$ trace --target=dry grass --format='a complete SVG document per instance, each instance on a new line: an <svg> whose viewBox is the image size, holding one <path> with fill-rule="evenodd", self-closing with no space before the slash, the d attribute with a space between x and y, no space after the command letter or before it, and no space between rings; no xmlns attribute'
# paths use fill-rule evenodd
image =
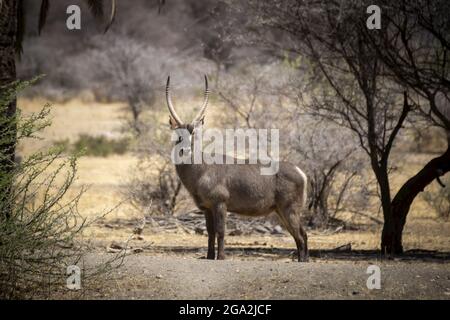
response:
<svg viewBox="0 0 450 320"><path fill-rule="evenodd" d="M26 155L40 148L52 145L55 141L67 138L73 142L80 134L101 135L116 137L122 134L120 130L125 115L123 105L119 103L111 104L85 103L75 99L64 103L53 104L53 125L45 130L40 141L31 141L20 146L20 153ZM112 156L105 158L83 157L79 160L78 177L71 192L75 194L81 187L86 185L90 188L80 202L80 212L88 217L110 209L125 200L121 190L126 186L131 169L137 164L137 159L130 154L120 156ZM420 196L412 206L404 234L404 241L406 249L417 248L433 250L450 251L450 221L437 220L435 213ZM360 231L347 231L338 233L310 232L310 247L314 249L330 249L346 243L351 242L354 249L375 249L379 247L380 226L373 225ZM411 175L430 159L432 155L409 155L394 155L393 160L398 159L397 165L399 169L394 175L392 186L394 192ZM144 230L145 240L161 246L180 246L185 245L202 247L206 245L205 237L183 233L151 234ZM87 236L97 240L107 241L126 239L129 235L132 227L125 227L117 230L98 225L88 230ZM234 242L249 243L260 242L270 246L293 247L293 243L290 237L228 237L227 241L232 247ZM141 213L126 202L108 216L108 220L126 219L132 220L143 217ZM26 113L38 111L46 102L40 99L28 100L20 99L18 106ZM373 214L381 220L381 214ZM161 117L167 116L161 110ZM214 118L214 112L207 116Z"/></svg>
<svg viewBox="0 0 450 320"><path fill-rule="evenodd" d="M103 135L110 138L121 136L121 128L123 125L123 118L125 115L123 112L124 105L120 103L108 104L102 104L94 102L82 102L79 100L71 100L64 103L51 103L52 109L50 117L52 120L52 126L45 129L41 135L42 139L38 140L29 141L19 146L21 154L27 155L43 147L51 146L54 142L67 139L72 142L76 140L80 134L85 134L95 136ZM25 115L31 113L39 111L48 101L37 98L35 99L19 99L18 106Z"/></svg>

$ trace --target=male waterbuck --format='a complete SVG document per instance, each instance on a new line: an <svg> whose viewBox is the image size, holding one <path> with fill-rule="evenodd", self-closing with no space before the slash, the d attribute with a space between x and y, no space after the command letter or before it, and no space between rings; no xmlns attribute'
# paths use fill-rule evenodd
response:
<svg viewBox="0 0 450 320"><path fill-rule="evenodd" d="M233 164L182 163L176 165L176 171L183 184L189 192L199 209L203 211L205 215L208 235L208 246L207 259L215 259L215 240L217 236L218 248L217 259L224 259L224 240L227 211L248 216L263 216L275 211L284 225L295 240L298 253L298 261L308 261L307 235L300 222L300 209L304 206L307 195L306 189L307 185L306 175L295 165L285 162L279 162L278 171L272 175L261 175L261 164L237 164L237 161L232 161ZM192 122L187 124L183 123L173 107L170 94L170 77L168 78L166 88L166 99L170 115L170 121L171 129L176 130L178 139L176 144L182 142L188 132L189 142L184 141L184 145L190 146L180 150L181 152L192 156L194 148L194 136L203 123L205 113L208 103L208 81L205 75L205 84L206 88L204 102L199 112Z"/></svg>

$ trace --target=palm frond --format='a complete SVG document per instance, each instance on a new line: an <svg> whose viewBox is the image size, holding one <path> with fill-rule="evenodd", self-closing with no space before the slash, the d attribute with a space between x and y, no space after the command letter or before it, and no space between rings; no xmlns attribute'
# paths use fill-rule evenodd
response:
<svg viewBox="0 0 450 320"><path fill-rule="evenodd" d="M23 0L19 0L18 2L17 13L17 31L15 43L15 50L19 60L23 52L23 45L22 47L25 31L25 14L24 9ZM2 0L0 0L0 4L2 4Z"/></svg>
<svg viewBox="0 0 450 320"><path fill-rule="evenodd" d="M111 0L111 12L109 20L105 28L104 33L106 33L112 24L114 20L116 15L117 7L116 0Z"/></svg>
<svg viewBox="0 0 450 320"><path fill-rule="evenodd" d="M103 5L103 0L85 0L93 16L97 18L102 18L104 14Z"/></svg>
<svg viewBox="0 0 450 320"><path fill-rule="evenodd" d="M160 14L163 6L164 6L166 1L164 0L158 0L158 14Z"/></svg>
<svg viewBox="0 0 450 320"><path fill-rule="evenodd" d="M97 18L103 18L104 14L104 1L102 0L85 0L93 16ZM111 13L107 24L104 31L106 33L112 24L115 18L117 8L116 1L117 0L111 0Z"/></svg>
<svg viewBox="0 0 450 320"><path fill-rule="evenodd" d="M49 0L42 0L39 14L38 31L39 36L46 22L47 16L49 9Z"/></svg>

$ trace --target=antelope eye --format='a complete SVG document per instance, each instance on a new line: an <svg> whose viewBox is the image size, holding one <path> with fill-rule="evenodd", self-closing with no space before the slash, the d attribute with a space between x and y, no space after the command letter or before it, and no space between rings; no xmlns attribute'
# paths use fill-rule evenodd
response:
<svg viewBox="0 0 450 320"><path fill-rule="evenodd" d="M182 142L183 139L181 135L178 139L178 142Z"/></svg>

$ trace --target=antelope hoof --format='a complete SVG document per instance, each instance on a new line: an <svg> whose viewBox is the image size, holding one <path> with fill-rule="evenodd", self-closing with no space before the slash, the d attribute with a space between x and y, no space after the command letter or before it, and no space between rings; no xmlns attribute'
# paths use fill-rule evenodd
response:
<svg viewBox="0 0 450 320"><path fill-rule="evenodd" d="M225 254L220 254L217 256L217 260L225 260Z"/></svg>

